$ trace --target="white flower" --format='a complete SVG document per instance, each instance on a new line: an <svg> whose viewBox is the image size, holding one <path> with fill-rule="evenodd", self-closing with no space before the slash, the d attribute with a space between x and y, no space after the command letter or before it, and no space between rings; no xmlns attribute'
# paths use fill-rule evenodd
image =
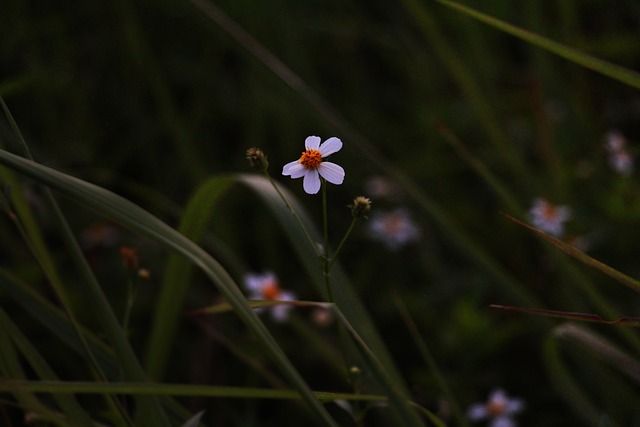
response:
<svg viewBox="0 0 640 427"><path fill-rule="evenodd" d="M524 402L520 399L514 398L509 398L503 390L499 389L493 391L490 395L486 403L480 403L472 405L467 412L467 417L472 421L478 421L486 419L490 420L489 427L515 427L516 423L512 417L523 410L525 406Z"/></svg>
<svg viewBox="0 0 640 427"><path fill-rule="evenodd" d="M420 237L420 231L411 218L408 211L402 207L389 212L375 212L368 223L369 231L373 237L384 242L390 250L396 250L410 243L417 241Z"/></svg>
<svg viewBox="0 0 640 427"><path fill-rule="evenodd" d="M338 185L343 183L345 174L344 169L340 166L331 162L322 161L324 158L339 151L343 145L340 139L336 137L332 137L320 144L321 139L317 136L308 136L305 141L305 147L306 149L298 160L286 164L283 168L283 175L290 176L294 179L304 177L303 183L303 187L306 193L311 194L317 194L321 186L320 176L330 183Z"/></svg>
<svg viewBox="0 0 640 427"><path fill-rule="evenodd" d="M536 198L531 209L529 211L529 218L534 227L555 237L561 237L564 232L564 223L570 219L571 215L571 211L569 207L564 205L555 205L542 198Z"/></svg>
<svg viewBox="0 0 640 427"><path fill-rule="evenodd" d="M244 279L246 289L249 291L249 299L252 300L291 301L296 299L293 293L281 289L277 278L273 272L267 272L263 274L247 274ZM288 317L288 313L292 306L285 304L280 305L275 305L269 308L273 319L279 322L285 321ZM255 308L256 312L262 312L265 308Z"/></svg>
<svg viewBox="0 0 640 427"><path fill-rule="evenodd" d="M606 148L609 153L609 163L614 170L622 175L629 176L633 172L634 166L634 161L633 157L629 152L626 147L627 140L619 131L611 131L606 136Z"/></svg>

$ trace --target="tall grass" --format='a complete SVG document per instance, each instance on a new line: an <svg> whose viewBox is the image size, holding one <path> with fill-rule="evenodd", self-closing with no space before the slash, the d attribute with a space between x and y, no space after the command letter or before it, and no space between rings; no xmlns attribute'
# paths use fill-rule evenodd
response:
<svg viewBox="0 0 640 427"><path fill-rule="evenodd" d="M616 170L610 160L622 151L633 160L640 140L636 91L640 85L635 4L540 3L431 1L373 2L214 2L199 0L88 2L65 8L8 0L0 17L2 119L0 125L0 424L152 426L227 425L473 425L466 410L500 388L524 401L525 409L513 417L524 425L638 425L638 265L635 245L640 208L637 172ZM326 212L322 197L305 194L299 181L281 175L282 166L299 156L307 135L339 136L345 148L331 157L347 171L344 185L327 187ZM268 316L273 304L247 300L246 274L274 271L281 286L296 293L284 323ZM397 210L409 214L419 231L406 246L385 245L370 228L383 214ZM530 209L536 197L571 209L563 234L554 236L531 227ZM352 221L347 205L358 195L371 196L373 210L354 227L335 261L328 259ZM246 148L264 149L275 186L246 165ZM617 151L606 145L613 130L626 137L626 145ZM371 177L379 177L393 190L386 194L373 191ZM330 232L323 237L323 218Z"/></svg>

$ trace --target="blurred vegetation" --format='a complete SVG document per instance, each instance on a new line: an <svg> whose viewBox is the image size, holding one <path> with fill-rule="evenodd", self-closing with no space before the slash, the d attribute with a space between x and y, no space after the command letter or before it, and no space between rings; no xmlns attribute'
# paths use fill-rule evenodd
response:
<svg viewBox="0 0 640 427"><path fill-rule="evenodd" d="M212 10L199 0L80 2L4 0L0 14L0 91L37 161L116 192L177 228L190 197L210 176L249 171L244 150L256 146L267 152L273 177L291 191L319 225L322 199L304 194L300 182L279 175L284 164L298 157L307 135L339 136L345 147L331 159L346 169L345 184L328 188L331 241L336 243L351 221L347 206L355 196L366 195L366 180L381 175L399 187L392 198L372 197L374 212L406 207L421 230L421 240L394 252L372 239L361 224L341 255L341 264L410 389L413 400L456 426L446 407L439 382L422 356L395 300L402 300L462 410L501 387L526 401L526 410L517 417L522 425L640 425L639 384L609 358L557 331L564 321L490 309L490 303L599 314L608 320L640 313L640 298L629 289L574 260L502 216L501 211L527 221L527 210L537 196L572 208L566 236L585 238L589 255L633 277L640 277L636 240L640 239L640 189L637 171L626 177L610 168L605 135L616 129L628 139L630 153L637 154L640 140L640 99L636 88L583 67L433 1L219 1ZM515 2L492 0L479 3L461 2L491 16L630 70L640 70L640 5L635 2L561 1ZM272 212L254 192L235 184L217 203L202 243L241 284L244 273L271 270L302 300L321 300L282 229ZM254 387L274 384L247 367L237 352L254 357L266 370L272 370L248 329L231 314L220 314L201 320L182 316L160 381ZM120 245L134 246L152 278L140 283L132 314L129 341L144 362L168 253L156 242L116 227L113 244L100 239L84 246L85 254L117 314L125 312L128 277L117 250ZM335 335L310 323L308 308L298 308L289 323L264 322L314 391L352 392L346 379L324 355L300 345L307 334L340 344ZM186 398L180 400L191 414L205 408L206 425L298 425L309 417L302 406L286 401ZM53 260L72 289L80 321L95 332L98 324L90 307L83 313L83 296L42 191L29 180L12 181L2 166L2 190L24 194L41 226ZM80 357L43 330L6 290L0 290L0 304L63 379L82 380L93 374ZM44 273L36 267L28 246L8 216L1 217L0 268L57 304ZM582 324L612 347L639 359L640 337L635 328ZM81 243L104 219L64 197L57 199ZM220 302L220 294L200 272L192 274L182 313ZM0 424L21 425L22 412L7 393L0 399ZM7 119L0 122L1 148L19 153L19 138ZM343 425L352 425L336 406L329 409ZM374 419L382 409L372 409L365 425L378 425ZM102 408L103 402L86 398L88 408Z"/></svg>

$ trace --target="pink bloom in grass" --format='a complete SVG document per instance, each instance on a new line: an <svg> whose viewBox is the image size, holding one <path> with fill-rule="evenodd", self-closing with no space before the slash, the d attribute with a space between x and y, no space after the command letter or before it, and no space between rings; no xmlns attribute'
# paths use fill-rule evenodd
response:
<svg viewBox="0 0 640 427"><path fill-rule="evenodd" d="M474 404L467 410L467 417L472 421L489 420L488 427L515 427L517 424L512 417L523 410L525 406L524 402L520 399L516 398L509 398L503 390L497 389L491 393L487 402Z"/></svg>
<svg viewBox="0 0 640 427"><path fill-rule="evenodd" d="M292 301L296 299L295 295L291 292L281 289L277 278L275 274L271 272L267 272L262 274L247 274L244 279L245 286L249 293L248 299L253 300L288 301ZM285 321L288 317L288 313L292 306L285 304L272 306L268 308L273 319L278 322ZM255 308L256 312L262 312L266 308Z"/></svg>
<svg viewBox="0 0 640 427"><path fill-rule="evenodd" d="M324 161L323 159L328 156L339 151L343 145L340 139L336 137L332 137L320 144L321 139L317 136L308 136L305 141L305 150L298 160L286 164L283 168L283 175L288 176L295 179L303 177L303 187L306 193L311 194L316 194L320 190L321 184L320 177L333 184L339 185L343 183L345 173L343 168L335 163Z"/></svg>
<svg viewBox="0 0 640 427"><path fill-rule="evenodd" d="M612 168L621 175L628 176L633 172L634 166L634 161L633 157L626 147L627 141L625 137L618 131L611 131L606 136L606 142L605 147L609 153L609 162Z"/></svg>
<svg viewBox="0 0 640 427"><path fill-rule="evenodd" d="M415 224L407 210L403 208L398 208L389 212L377 212L372 215L368 225L370 233L374 238L383 241L389 249L394 251L399 249L404 246L417 241L420 237L420 230Z"/></svg>
<svg viewBox="0 0 640 427"><path fill-rule="evenodd" d="M534 227L555 237L561 237L564 233L564 223L570 219L571 215L571 211L569 207L564 205L555 205L542 198L536 198L531 209L529 211L529 218Z"/></svg>

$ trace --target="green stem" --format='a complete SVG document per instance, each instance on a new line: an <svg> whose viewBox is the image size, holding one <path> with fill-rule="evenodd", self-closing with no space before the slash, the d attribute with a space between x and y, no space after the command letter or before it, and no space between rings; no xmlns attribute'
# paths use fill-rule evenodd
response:
<svg viewBox="0 0 640 427"><path fill-rule="evenodd" d="M348 238L351 234L357 221L357 218L353 217L350 225L347 231L342 239L333 255L333 256L329 261L329 271L330 271L338 256L344 244Z"/></svg>
<svg viewBox="0 0 640 427"><path fill-rule="evenodd" d="M264 170L264 174L267 178L282 200L286 206L292 214L300 226L304 233L309 243L317 257L321 257L322 255L319 251L316 242L312 238L304 224L297 213L293 208L284 195L280 190L275 182L267 170Z"/></svg>
<svg viewBox="0 0 640 427"><path fill-rule="evenodd" d="M322 197L322 205L323 227L323 250L324 254L323 259L323 269L325 285L328 298L328 302L334 303L333 294L330 281L330 260L329 241L328 232L327 203L326 180L321 177Z"/></svg>

